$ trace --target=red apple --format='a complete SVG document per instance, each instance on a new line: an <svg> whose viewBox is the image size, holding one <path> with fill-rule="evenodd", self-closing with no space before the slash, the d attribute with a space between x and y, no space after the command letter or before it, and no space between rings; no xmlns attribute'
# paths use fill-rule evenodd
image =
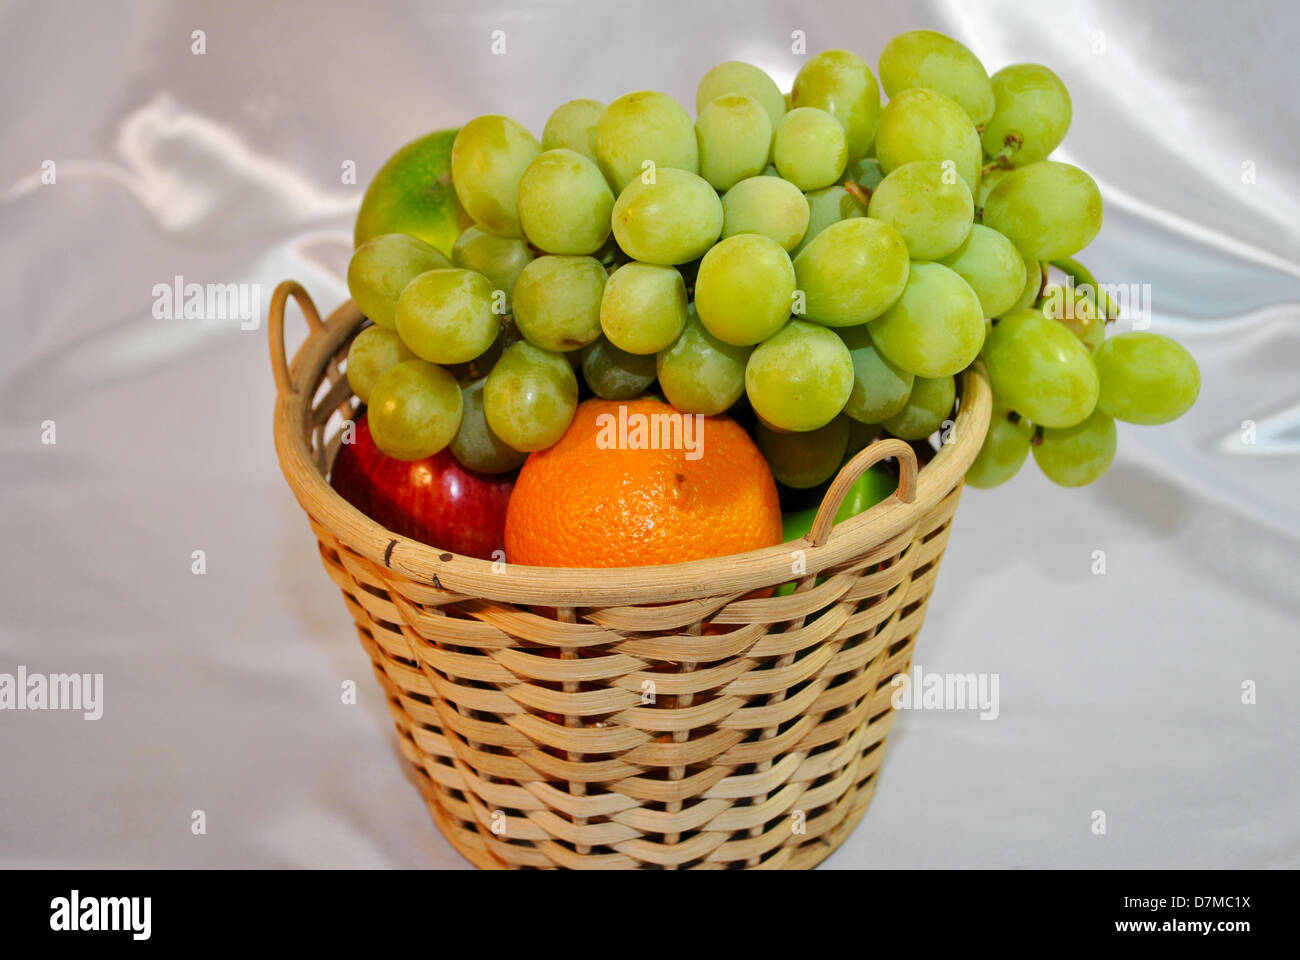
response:
<svg viewBox="0 0 1300 960"><path fill-rule="evenodd" d="M496 550L504 551L504 528L507 506L514 482L514 474L486 475L464 468L447 449L427 459L407 462L386 456L376 447L364 414L356 423L354 442L341 444L331 472L330 483L345 500L393 532L448 551L488 560Z"/></svg>

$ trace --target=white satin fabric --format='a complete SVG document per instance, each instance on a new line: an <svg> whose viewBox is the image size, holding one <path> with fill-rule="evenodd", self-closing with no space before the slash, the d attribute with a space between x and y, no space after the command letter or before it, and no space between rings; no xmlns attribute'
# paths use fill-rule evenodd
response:
<svg viewBox="0 0 1300 960"><path fill-rule="evenodd" d="M6 55L0 63L0 263L6 296L1 361L0 670L104 673L103 719L53 712L0 712L0 866L462 867L400 768L387 712L337 591L321 570L309 526L279 474L269 431L274 391L263 326L154 317L155 284L257 283L263 298L286 276L304 282L324 312L342 300L352 218L366 181L395 147L483 112L508 112L537 132L558 102L649 87L670 92L692 109L699 74L725 58L755 61L787 88L802 59L790 51L792 32L804 31L809 51L848 46L872 62L893 33L927 25L957 35L993 68L1024 59L1050 64L1073 93L1074 125L1059 155L1092 171L1106 196L1105 229L1081 258L1105 281L1151 284L1155 329L1181 339L1200 359L1204 388L1193 412L1167 428L1120 427L1120 456L1107 478L1080 492L1053 488L1031 464L1006 488L966 492L916 656L925 671L999 675L1000 716L917 711L899 716L874 804L829 867L1300 866L1300 702L1293 690L1300 668L1300 190L1296 4L1273 2L869 2L437 3L99 3L35 0L0 7ZM347 680L358 684L358 704L340 702ZM193 574L193 551L205 551L206 574ZM504 31L505 55L492 54L494 30Z"/></svg>

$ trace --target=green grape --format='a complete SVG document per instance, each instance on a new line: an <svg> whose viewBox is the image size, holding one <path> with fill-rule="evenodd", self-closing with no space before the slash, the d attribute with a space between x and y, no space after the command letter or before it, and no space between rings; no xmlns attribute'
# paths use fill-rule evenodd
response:
<svg viewBox="0 0 1300 960"><path fill-rule="evenodd" d="M981 212L986 202L988 195L1002 179L1012 172L1012 168L993 167L982 173L978 186L975 192L975 205Z"/></svg>
<svg viewBox="0 0 1300 960"><path fill-rule="evenodd" d="M624 400L634 398L644 392L656 378L656 354L631 354L616 347L603 337L594 341L581 351L581 368L587 384L597 396L607 400Z"/></svg>
<svg viewBox="0 0 1300 960"><path fill-rule="evenodd" d="M1058 321L1078 337L1090 353L1095 353L1106 337L1105 322L1092 298L1079 288L1050 284L1044 287L1042 309L1045 316Z"/></svg>
<svg viewBox="0 0 1300 960"><path fill-rule="evenodd" d="M983 125L993 116L995 107L994 91L984 66L966 46L951 38L932 30L913 30L895 36L883 49L878 64L880 81L887 95L892 98L904 90L912 88L927 88L953 99L965 110L974 124Z"/></svg>
<svg viewBox="0 0 1300 960"><path fill-rule="evenodd" d="M1020 309L1005 315L993 327L982 352L994 392L1007 406L1041 426L1057 428L1070 427L1083 421L1094 409L1098 396L1098 372L1086 348L1068 329L1044 316L1040 310Z"/></svg>
<svg viewBox="0 0 1300 960"><path fill-rule="evenodd" d="M867 325L855 327L839 328L837 332L849 348L854 369L854 384L844 410L848 416L861 423L877 424L899 413L906 407L914 380L914 375L894 365L877 350L872 342Z"/></svg>
<svg viewBox="0 0 1300 960"><path fill-rule="evenodd" d="M497 114L476 117L461 128L454 141L451 153L452 176L457 195L464 209L486 231L501 236L517 237L522 235L517 206L518 186L523 173L540 152L539 144L529 131L512 119Z"/></svg>
<svg viewBox="0 0 1300 960"><path fill-rule="evenodd" d="M353 392L362 403L366 403L375 384L385 371L399 363L416 358L394 331L376 326L370 326L360 332L353 340L348 350L346 371L349 384Z"/></svg>
<svg viewBox="0 0 1300 960"><path fill-rule="evenodd" d="M762 105L774 129L786 111L786 104L784 96L773 80L758 67L739 61L729 61L717 65L704 74L697 89L696 104L697 115L705 105L720 96L735 94L751 97Z"/></svg>
<svg viewBox="0 0 1300 960"><path fill-rule="evenodd" d="M709 102L700 110L696 125L699 157L700 175L719 191L725 191L740 180L759 175L765 167L772 148L773 127L767 113L758 101L746 96L733 94L719 97Z"/></svg>
<svg viewBox="0 0 1300 960"><path fill-rule="evenodd" d="M955 374L970 364L979 354L985 335L984 315L978 297L968 283L951 269L939 263L913 262L904 291L895 303L870 325L870 334L877 349L896 365L921 377L934 378Z"/></svg>
<svg viewBox="0 0 1300 960"><path fill-rule="evenodd" d="M527 454L512 448L497 436L488 425L484 408L484 377L461 386L463 413L459 429L450 444L451 452L464 467L484 473L495 474L511 471L521 466Z"/></svg>
<svg viewBox="0 0 1300 960"><path fill-rule="evenodd" d="M950 417L955 399L955 380L951 375L937 378L916 377L906 406L897 414L883 421L884 428L895 437L906 440L922 440L939 430Z"/></svg>
<svg viewBox="0 0 1300 960"><path fill-rule="evenodd" d="M828 326L855 326L878 317L901 295L908 282L909 260L905 242L891 226L875 219L855 218L830 224L796 255L794 262L798 289L804 297L802 316Z"/></svg>
<svg viewBox="0 0 1300 960"><path fill-rule="evenodd" d="M580 349L601 335L600 308L607 275L604 266L593 257L543 256L530 263L521 274L516 287L514 320L519 332L531 343L546 350L562 352Z"/></svg>
<svg viewBox="0 0 1300 960"><path fill-rule="evenodd" d="M1017 310L1029 308L1035 303L1044 284L1043 268L1039 261L1021 255L1025 272L1025 285L1018 300L1010 310Z"/></svg>
<svg viewBox="0 0 1300 960"><path fill-rule="evenodd" d="M556 149L570 149L593 161L597 161L596 144L596 126L606 106L599 101L588 99L575 99L565 103L555 109L546 122L541 139L541 149L545 151Z"/></svg>
<svg viewBox="0 0 1300 960"><path fill-rule="evenodd" d="M809 203L796 186L776 176L758 176L742 180L730 188L722 197L724 216L722 238L749 233L766 236L779 244L788 252L797 246L808 229L810 214Z"/></svg>
<svg viewBox="0 0 1300 960"><path fill-rule="evenodd" d="M781 176L773 163L769 163L764 169L760 176L778 178Z"/></svg>
<svg viewBox="0 0 1300 960"><path fill-rule="evenodd" d="M493 292L491 283L481 273L457 268L446 268L425 272L407 284L398 301L396 312L396 330L407 346L419 357L432 363L451 364L467 362L481 355L492 345L500 330L500 317L493 309Z"/></svg>
<svg viewBox="0 0 1300 960"><path fill-rule="evenodd" d="M436 365L417 358L397 364L384 373L375 384L371 392L367 415L372 435L377 447L387 456L406 461L420 460L439 452L449 444L458 431L462 417L463 400L459 386L452 375Z"/></svg>
<svg viewBox="0 0 1300 960"><path fill-rule="evenodd" d="M722 413L731 407L744 393L746 364L751 351L748 347L730 345L709 333L692 308L683 332L672 345L657 354L656 371L660 387L667 401L682 412L710 416Z"/></svg>
<svg viewBox="0 0 1300 960"><path fill-rule="evenodd" d="M755 430L755 440L777 481L793 489L806 489L816 486L831 477L841 467L849 439L849 419L843 416L838 416L826 424L814 430L799 432L774 430L760 421Z"/></svg>
<svg viewBox="0 0 1300 960"><path fill-rule="evenodd" d="M472 225L464 231L456 241L452 250L452 265L480 273L487 277L494 290L503 291L505 312L509 312L512 308L514 287L520 273L533 258L533 254L526 241L516 237L498 237Z"/></svg>
<svg viewBox="0 0 1300 960"><path fill-rule="evenodd" d="M854 54L843 50L828 50L815 55L806 62L796 76L791 92L791 103L795 109L811 107L825 111L840 123L846 135L847 160L855 160L865 155L872 145L881 111L880 94L876 79L867 64Z"/></svg>
<svg viewBox="0 0 1300 960"><path fill-rule="evenodd" d="M1191 354L1177 342L1158 334L1147 332L1126 332L1106 339L1095 353L1096 368L1100 379L1100 394L1097 407L1114 418L1141 425L1163 424L1178 418L1192 407L1199 393L1201 380L1199 368Z"/></svg>
<svg viewBox="0 0 1300 960"><path fill-rule="evenodd" d="M988 196L983 209L983 223L1007 236L1027 258L1042 261L1069 257L1088 245L1099 232L1102 222L1102 199L1097 185L1085 171L1071 165L1053 161L1042 161L1017 169L1001 180Z"/></svg>
<svg viewBox="0 0 1300 960"><path fill-rule="evenodd" d="M952 253L965 242L971 231L974 212L973 197L965 182L937 161L915 161L896 168L884 178L871 194L867 216L884 221L894 227L907 244L911 258L915 260L935 260Z"/></svg>
<svg viewBox="0 0 1300 960"><path fill-rule="evenodd" d="M804 191L820 189L835 183L844 171L848 155L844 129L836 119L824 111L810 107L801 107L791 111L782 118L776 129L773 152L775 165L781 177L791 182Z"/></svg>
<svg viewBox="0 0 1300 960"><path fill-rule="evenodd" d="M441 365L462 384L485 377L507 346L521 338L513 326L503 325L500 332L489 348L477 357L468 362Z"/></svg>
<svg viewBox="0 0 1300 960"><path fill-rule="evenodd" d="M1041 437L1032 447L1034 459L1047 478L1060 486L1077 487L1094 482L1108 470L1114 459L1117 447L1117 432L1113 418L1098 409L1078 425L1061 429L1044 428Z"/></svg>
<svg viewBox="0 0 1300 960"><path fill-rule="evenodd" d="M920 160L952 162L955 171L973 191L979 182L982 154L979 136L969 116L957 102L932 90L913 87L903 91L891 99L881 114L876 136L876 152L882 169L888 173L904 164Z"/></svg>
<svg viewBox="0 0 1300 960"><path fill-rule="evenodd" d="M473 271L456 268L446 268L426 272L413 280L404 288L395 312L397 333L416 356L433 363L452 364L467 362L481 355L492 345L500 330L500 317L493 309L493 289L487 278Z"/></svg>
<svg viewBox="0 0 1300 960"><path fill-rule="evenodd" d="M702 256L719 238L723 223L723 208L716 191L701 177L684 170L665 168L656 171L654 182L646 183L640 178L634 179L620 194L613 208L613 233L619 245L632 259L652 264L669 265L689 262Z"/></svg>
<svg viewBox="0 0 1300 960"><path fill-rule="evenodd" d="M816 236L833 223L846 219L862 218L866 216L866 205L842 186L836 185L806 194L806 201L809 211L809 222L806 232L792 253L797 256Z"/></svg>
<svg viewBox="0 0 1300 960"><path fill-rule="evenodd" d="M571 362L566 356L539 348L526 341L519 341L507 348L484 382L483 401L487 423L496 435L513 449L530 452L550 447L562 436L572 419L577 406L578 386Z"/></svg>
<svg viewBox="0 0 1300 960"><path fill-rule="evenodd" d="M1001 485L1015 475L1028 457L1034 428L1031 423L1005 407L995 404L988 430L980 450L966 475L966 483L976 488L987 489Z"/></svg>
<svg viewBox="0 0 1300 960"><path fill-rule="evenodd" d="M679 271L672 267L633 262L624 265L610 275L606 283L600 307L600 323L607 340L621 349L634 354L654 354L672 344L682 332L687 318L687 299L685 283Z"/></svg>
<svg viewBox="0 0 1300 960"><path fill-rule="evenodd" d="M564 255L587 255L598 251L609 236L614 197L596 164L579 153L564 148L541 153L524 172L518 187L518 214L524 233L532 244L545 252Z"/></svg>
<svg viewBox="0 0 1300 960"><path fill-rule="evenodd" d="M880 433L880 428L878 424L866 424L852 418L848 418L849 432L849 437L843 461L846 462L867 446L876 440Z"/></svg>
<svg viewBox="0 0 1300 960"><path fill-rule="evenodd" d="M1016 306L1026 287L1026 263L1011 241L996 231L981 224L974 224L966 241L952 253L940 260L965 280L975 292L980 302L984 318L999 316Z"/></svg>
<svg viewBox="0 0 1300 960"><path fill-rule="evenodd" d="M756 347L750 355L745 372L746 393L755 412L771 425L784 430L801 431L814 430L828 423L842 411L853 388L854 370L848 347L831 329L799 320L792 320L776 334Z"/></svg>
<svg viewBox="0 0 1300 960"><path fill-rule="evenodd" d="M1057 75L1047 68L1036 64L1014 64L997 71L991 79L996 108L983 133L983 150L990 156L998 156L1007 146L1009 161L1018 167L1043 160L1063 141L1072 120L1072 107L1068 91ZM1008 146L1008 137L1015 141Z"/></svg>
<svg viewBox="0 0 1300 960"><path fill-rule="evenodd" d="M872 191L881 183L885 175L880 166L878 159L874 157L863 157L848 164L843 177L843 183L855 183L868 191Z"/></svg>
<svg viewBox="0 0 1300 960"><path fill-rule="evenodd" d="M417 276L428 271L451 266L446 257L434 247L414 237L403 234L385 234L371 238L356 248L349 263L347 274L347 284L352 297L361 313L380 327L394 329L397 300L405 286Z"/></svg>
<svg viewBox="0 0 1300 960"><path fill-rule="evenodd" d="M695 283L695 302L701 321L711 334L726 343L741 346L756 344L777 332L790 317L795 286L795 270L785 249L773 239L756 234L742 234L721 241L709 250L701 261Z"/></svg>
<svg viewBox="0 0 1300 960"><path fill-rule="evenodd" d="M627 261L627 255L621 250L611 231L611 235L604 246L598 251L593 256L609 269Z"/></svg>
<svg viewBox="0 0 1300 960"><path fill-rule="evenodd" d="M616 192L621 192L635 179L641 177L649 164L659 168L675 168L695 174L698 170L698 151L694 126L684 108L674 99L666 94L649 91L638 91L621 96L608 105L601 115L596 128L596 151L600 168Z"/></svg>

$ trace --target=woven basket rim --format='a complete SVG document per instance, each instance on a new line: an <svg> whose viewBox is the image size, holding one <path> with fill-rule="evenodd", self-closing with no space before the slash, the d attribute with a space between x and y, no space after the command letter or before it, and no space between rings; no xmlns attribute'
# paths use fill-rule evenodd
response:
<svg viewBox="0 0 1300 960"><path fill-rule="evenodd" d="M600 568L538 567L471 558L394 534L345 501L330 485L313 460L308 441L312 403L331 360L365 318L350 298L335 309L321 326L309 299L298 285L286 282L273 298L268 329L278 388L274 417L274 440L284 476L303 509L355 552L403 577L455 594L523 605L582 606L662 603L746 593L791 580L792 550L803 550L807 573L854 561L914 528L924 514L961 484L983 441L991 413L991 390L981 361L960 376L960 402L952 437L918 473L914 501L903 503L896 492L865 512L836 524L823 544L816 547L806 538L743 553L655 566ZM284 371L283 308L287 295L293 295L306 312L312 330Z"/></svg>

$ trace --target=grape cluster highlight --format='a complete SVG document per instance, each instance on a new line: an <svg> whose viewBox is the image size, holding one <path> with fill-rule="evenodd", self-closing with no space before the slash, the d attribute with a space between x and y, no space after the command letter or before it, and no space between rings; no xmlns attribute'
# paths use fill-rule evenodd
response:
<svg viewBox="0 0 1300 960"><path fill-rule="evenodd" d="M1116 311L1075 256L1098 236L1104 211L1098 185L1083 169L1050 158L1072 125L1071 97L1058 76L1042 64L1013 64L991 75L964 45L931 30L895 36L881 52L876 73L855 53L833 49L808 58L786 94L758 66L732 61L715 66L699 81L694 118L668 94L636 90L612 101L572 100L554 110L539 138L506 115L477 116L455 133L448 164L462 226L449 251L402 232L370 236L355 248L346 279L354 301L371 323L352 343L346 366L351 387L368 408L373 441L389 456L415 461L447 448L466 468L504 473L561 439L584 395L620 402L651 393L689 414L732 414L749 425L777 480L791 489L813 488L835 474L846 457L878 434L925 441L952 417L958 375L982 360L996 396L992 423L967 479L975 487L994 487L1013 477L1030 456L1049 479L1066 487L1090 483L1106 473L1116 453L1116 420L1148 425L1170 422L1192 407L1200 388L1200 370L1185 348L1154 332L1107 333Z"/></svg>

